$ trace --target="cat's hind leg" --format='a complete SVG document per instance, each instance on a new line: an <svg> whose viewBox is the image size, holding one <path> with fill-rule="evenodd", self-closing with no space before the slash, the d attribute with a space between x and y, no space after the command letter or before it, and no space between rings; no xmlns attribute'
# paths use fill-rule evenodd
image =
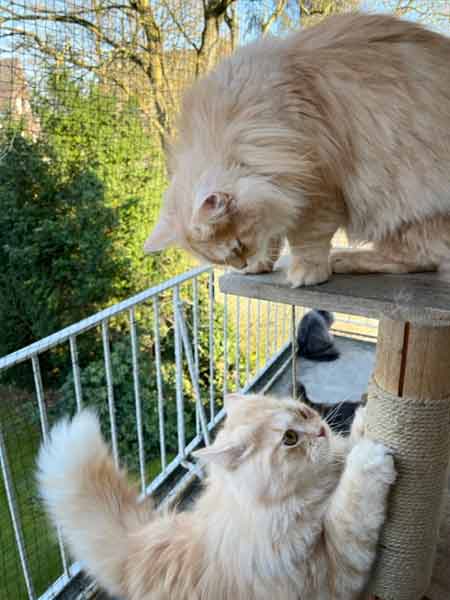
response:
<svg viewBox="0 0 450 600"><path fill-rule="evenodd" d="M359 597L365 586L375 559L378 537L386 516L388 490L395 480L396 474L393 459L389 450L381 444L368 439L363 439L353 447L348 456L344 472L332 498L325 520L325 536L330 564L334 575L334 589L332 597L336 600L353 600Z"/></svg>
<svg viewBox="0 0 450 600"><path fill-rule="evenodd" d="M333 250L331 254L331 269L333 273L339 273L343 274L352 273L360 274L367 273L406 273L436 271L438 266L436 262L419 257L415 260L414 256L409 256L381 251L377 249L357 249L349 248L347 249Z"/></svg>
<svg viewBox="0 0 450 600"><path fill-rule="evenodd" d="M332 251L331 260L331 268L334 273L405 273L435 271L441 266L450 261L450 216L440 216L405 225L397 231L387 236L382 240L374 244L373 249L337 249Z"/></svg>

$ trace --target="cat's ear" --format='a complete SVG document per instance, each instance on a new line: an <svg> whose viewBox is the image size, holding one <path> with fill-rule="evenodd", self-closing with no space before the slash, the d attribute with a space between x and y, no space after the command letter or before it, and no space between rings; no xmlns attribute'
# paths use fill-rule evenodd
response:
<svg viewBox="0 0 450 600"><path fill-rule="evenodd" d="M144 252L147 253L155 252L166 248L175 244L177 240L176 233L172 217L167 213L161 213L160 217L152 232L144 243Z"/></svg>
<svg viewBox="0 0 450 600"><path fill-rule="evenodd" d="M236 468L251 451L251 447L243 443L220 443L216 442L210 446L204 448L193 452L192 455L203 462L208 463L217 464L229 469Z"/></svg>
<svg viewBox="0 0 450 600"><path fill-rule="evenodd" d="M236 210L236 202L234 196L228 193L218 191L206 195L200 196L196 204L193 217L196 224L201 224L206 225L219 223L229 218Z"/></svg>

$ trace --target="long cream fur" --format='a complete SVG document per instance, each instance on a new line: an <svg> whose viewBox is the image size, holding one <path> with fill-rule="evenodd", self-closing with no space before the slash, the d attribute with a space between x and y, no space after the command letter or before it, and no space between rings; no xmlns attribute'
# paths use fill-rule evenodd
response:
<svg viewBox="0 0 450 600"><path fill-rule="evenodd" d="M190 512L160 514L137 502L137 492L126 484L125 475L117 470L102 438L97 416L88 410L55 426L48 442L41 449L38 461L38 482L47 510L54 523L59 526L75 558L83 562L88 572L110 592L130 600L275 600L352 600L358 598L364 586L374 559L379 531L385 517L387 492L396 477L392 457L382 445L362 437L363 413L357 416L350 440L334 436L317 414L303 403L266 397L233 395L226 398L227 420L213 445L197 452L199 457L209 464L209 478L204 492ZM293 446L286 446L283 441L287 430L296 432L299 441Z"/></svg>
<svg viewBox="0 0 450 600"><path fill-rule="evenodd" d="M255 272L271 269L279 251L280 240L288 238L292 257L289 278L293 285L314 284L327 279L332 272L404 272L436 269L450 257L450 40L419 25L385 15L350 15L331 17L313 28L282 39L265 38L241 49L194 85L184 99L178 134L170 155L171 180L158 224L146 243L147 252L178 244L203 259ZM373 249L330 253L331 239L338 228L345 228L353 242L371 244Z"/></svg>

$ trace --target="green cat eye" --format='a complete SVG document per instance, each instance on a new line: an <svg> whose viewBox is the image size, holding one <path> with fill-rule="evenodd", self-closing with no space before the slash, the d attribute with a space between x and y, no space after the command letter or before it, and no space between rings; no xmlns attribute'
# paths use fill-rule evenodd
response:
<svg viewBox="0 0 450 600"><path fill-rule="evenodd" d="M294 446L297 444L298 440L298 435L296 431L289 429L284 433L283 440L283 444L286 446Z"/></svg>

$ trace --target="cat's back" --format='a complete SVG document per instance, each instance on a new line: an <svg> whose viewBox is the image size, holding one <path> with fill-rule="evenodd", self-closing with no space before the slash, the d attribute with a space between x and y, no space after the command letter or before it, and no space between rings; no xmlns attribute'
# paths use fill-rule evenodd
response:
<svg viewBox="0 0 450 600"><path fill-rule="evenodd" d="M364 56L367 51L376 51L380 56L383 52L390 53L392 57L403 52L419 52L426 59L436 64L436 60L444 62L447 68L450 57L450 38L429 29L420 24L389 15L348 14L331 16L314 26L307 29L295 31L284 38L279 38L268 36L242 47L221 62L209 75L211 80L221 84L233 93L233 88L242 90L257 80L264 86L278 80L277 74L293 59L293 53L300 57L304 56L306 60L320 61L322 57L328 61L331 52L344 61L343 52L348 52L350 56ZM450 69L446 70L450 78ZM371 63L366 67L370 69Z"/></svg>
<svg viewBox="0 0 450 600"><path fill-rule="evenodd" d="M436 48L445 52L450 52L450 39L419 24L390 15L376 14L370 15L364 14L332 15L320 23L308 29L296 32L286 38L287 44L298 45L298 48L304 51L310 51L324 49L341 49L358 47L362 50L374 44L411 44L425 47L430 51Z"/></svg>
<svg viewBox="0 0 450 600"><path fill-rule="evenodd" d="M270 118L270 110L275 110L273 117L282 118L286 85L300 85L302 95L313 98L322 94L317 77L331 90L334 82L351 80L377 92L390 92L386 86L395 82L411 88L411 94L417 93L417 87L426 87L440 94L444 103L450 103L450 39L418 24L389 15L374 15L355 14L331 16L311 28L294 32L284 38L265 37L240 48L222 61L209 73L196 82L185 94L180 127L198 136L200 123L221 131L237 120L251 119L265 111Z"/></svg>
<svg viewBox="0 0 450 600"><path fill-rule="evenodd" d="M380 77L384 69L388 70L387 76L396 76L400 82L417 79L434 80L436 85L448 86L450 79L450 38L428 29L424 26L389 15L341 15L329 18L320 24L302 33L295 34L289 38L288 62L300 60L305 57L312 61L312 68L331 67L335 69L340 63L343 67L350 66L355 70L355 74L362 77L365 84L373 72Z"/></svg>

